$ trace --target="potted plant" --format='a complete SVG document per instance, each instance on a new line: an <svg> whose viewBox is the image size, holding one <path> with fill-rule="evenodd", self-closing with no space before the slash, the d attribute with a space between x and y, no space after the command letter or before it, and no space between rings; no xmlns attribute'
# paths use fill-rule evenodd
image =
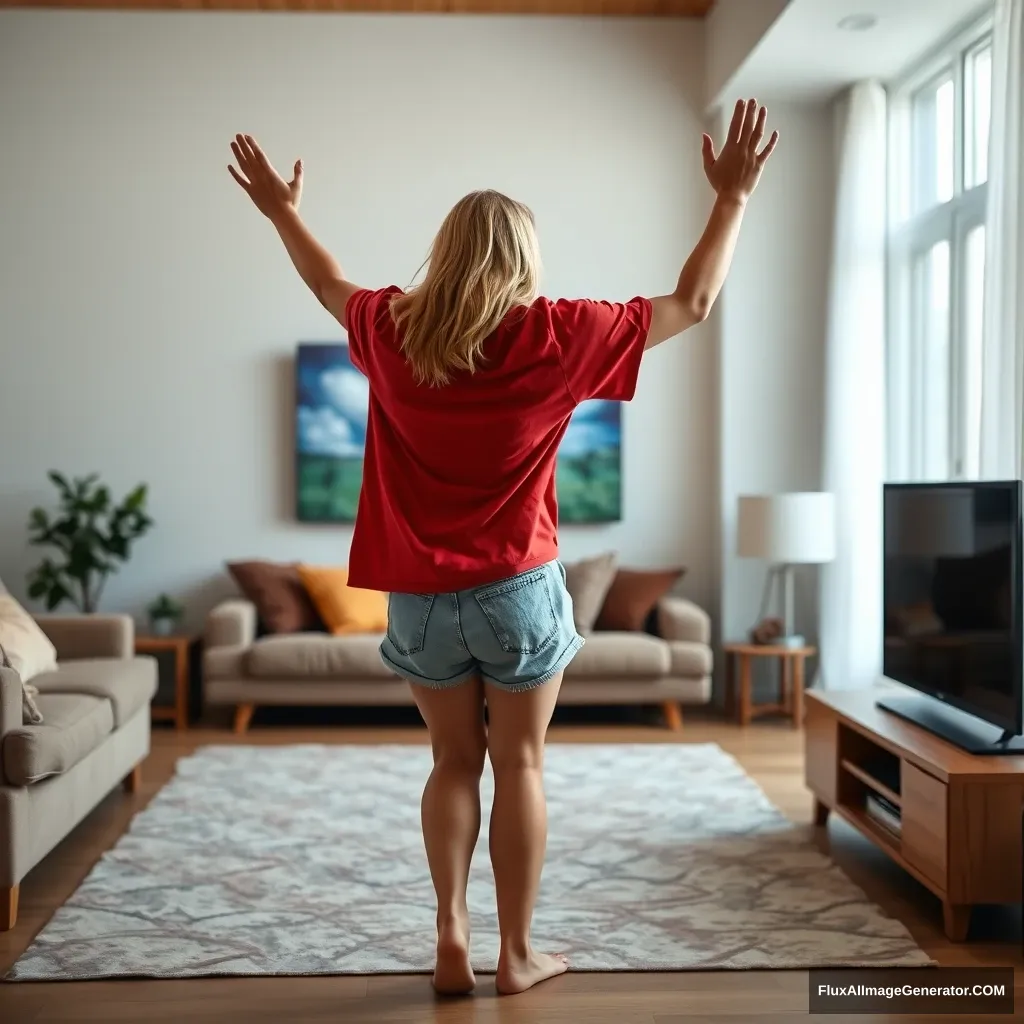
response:
<svg viewBox="0 0 1024 1024"><path fill-rule="evenodd" d="M156 636L170 636L175 632L184 614L184 610L182 605L166 594L162 594L151 603L147 609L151 632Z"/></svg>
<svg viewBox="0 0 1024 1024"><path fill-rule="evenodd" d="M147 488L141 483L118 503L114 503L109 487L99 483L97 474L70 480L55 471L47 475L58 491L59 509L52 517L42 508L34 508L29 519L30 544L55 550L28 574L28 592L31 599L44 601L47 610L52 611L66 601L82 612L91 613L97 610L106 581L129 559L133 542L143 536L154 525L146 510Z"/></svg>

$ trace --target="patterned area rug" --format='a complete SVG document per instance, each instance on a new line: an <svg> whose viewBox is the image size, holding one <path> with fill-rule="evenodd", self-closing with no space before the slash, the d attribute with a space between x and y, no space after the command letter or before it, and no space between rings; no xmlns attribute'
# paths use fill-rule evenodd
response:
<svg viewBox="0 0 1024 1024"><path fill-rule="evenodd" d="M419 794L430 765L426 747L301 747L208 747L179 762L177 773L47 925L8 975L12 980L423 972L431 969L434 907L419 831ZM585 971L691 970L852 966L924 966L932 963L899 922L888 917L774 807L734 760L715 745L552 745L545 770L550 809L549 855L534 927L538 948L569 953L573 969ZM497 955L495 901L486 855L486 822L471 881L475 965L493 971ZM492 780L484 774L486 809Z"/></svg>

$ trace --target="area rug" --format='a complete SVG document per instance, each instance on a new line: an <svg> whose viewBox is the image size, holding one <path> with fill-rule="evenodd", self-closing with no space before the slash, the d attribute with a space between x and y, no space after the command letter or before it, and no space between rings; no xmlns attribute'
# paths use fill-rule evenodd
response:
<svg viewBox="0 0 1024 1024"><path fill-rule="evenodd" d="M208 747L179 762L176 774L47 924L7 977L14 980L261 975L374 974L431 970L434 907L419 830L419 796L431 763L427 747L298 745L286 747ZM568 953L574 971L613 971L805 968L845 966L925 966L932 963L901 923L887 916L774 807L734 760L715 745L554 745L548 751L545 774L550 810L549 854L535 920L537 948ZM493 971L498 951L494 893L487 861L485 820L470 888L475 967ZM484 778L485 817L492 786L489 771Z"/></svg>

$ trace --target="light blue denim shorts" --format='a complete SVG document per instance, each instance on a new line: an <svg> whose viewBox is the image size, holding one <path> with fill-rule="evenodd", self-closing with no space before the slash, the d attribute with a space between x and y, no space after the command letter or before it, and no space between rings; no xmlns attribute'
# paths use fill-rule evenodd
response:
<svg viewBox="0 0 1024 1024"><path fill-rule="evenodd" d="M415 684L431 688L451 688L479 675L488 683L509 691L521 691L540 686L562 671L585 642L575 629L572 601L565 585L565 572L559 561L553 561L501 581L453 593L425 594L390 593L387 635L380 648L382 660L392 671Z"/></svg>

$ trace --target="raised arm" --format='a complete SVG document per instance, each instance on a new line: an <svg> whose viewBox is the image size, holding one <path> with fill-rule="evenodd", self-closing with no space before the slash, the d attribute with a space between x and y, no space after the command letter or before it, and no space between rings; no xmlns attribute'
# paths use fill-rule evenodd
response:
<svg viewBox="0 0 1024 1024"><path fill-rule="evenodd" d="M292 181L287 182L278 174L253 137L248 135L237 135L231 147L241 173L230 164L227 169L257 207L274 225L298 273L319 301L346 329L345 312L348 300L360 288L346 279L340 265L314 237L303 222L298 212L302 192L303 168L301 160L295 162Z"/></svg>
<svg viewBox="0 0 1024 1024"><path fill-rule="evenodd" d="M717 196L706 229L681 271L675 292L652 299L652 319L646 346L651 348L706 319L722 288L731 264L747 201L756 187L766 163L778 142L778 132L774 132L763 148L758 149L765 135L767 111L753 99L737 103L727 139L717 157L709 135L703 135L703 159L705 173Z"/></svg>

